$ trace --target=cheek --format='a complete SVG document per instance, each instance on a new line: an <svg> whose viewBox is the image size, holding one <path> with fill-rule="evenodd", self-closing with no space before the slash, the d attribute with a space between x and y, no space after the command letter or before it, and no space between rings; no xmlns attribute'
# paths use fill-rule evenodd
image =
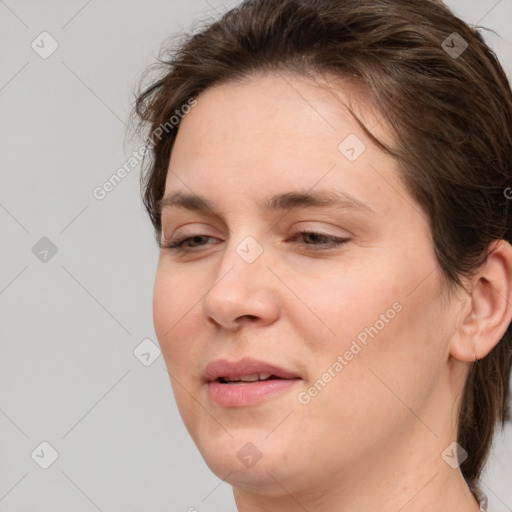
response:
<svg viewBox="0 0 512 512"><path fill-rule="evenodd" d="M351 268L350 272L342 272L338 269L315 276L313 280L308 276L291 276L289 281L294 283L294 292L301 302L294 298L286 299L289 317L308 342L310 350L318 355L324 364L325 357L340 354L349 349L352 341L358 339L364 347L365 341L383 336L391 324L397 321L402 307L400 302L401 294L397 285L398 279L389 270L380 275L376 272L372 274L366 269Z"/></svg>
<svg viewBox="0 0 512 512"><path fill-rule="evenodd" d="M395 258L386 265L384 261L377 261L363 269L352 268L350 274L318 276L312 289L307 277L294 276L297 295L304 298L311 311L306 311L304 304L294 302L289 314L308 345L308 352L314 356L311 360L310 382L316 380L342 356L343 369L335 375L350 374L350 380L336 379L337 383L331 387L351 385L362 393L377 378L370 371L380 372L408 393L406 380L412 385L423 378L431 378L443 365L449 316L446 311L442 311L441 284L437 273L432 273L431 261L418 261L413 265L410 260Z"/></svg>
<svg viewBox="0 0 512 512"><path fill-rule="evenodd" d="M370 282L351 285L349 279L339 280L339 286L330 288L330 301L320 295L309 296L316 301L318 314L336 331L336 337L329 333L320 337L311 324L307 332L308 350L316 354L309 358L311 369L301 401L301 428L321 430L326 443L320 447L316 446L315 452L320 459L328 458L333 446L339 446L347 455L356 457L359 450L385 444L401 433L406 426L414 425L417 419L409 410L422 411L436 386L444 364L442 335L444 327L440 312L440 297L435 276L412 294L409 284L418 280L411 274L408 278L402 271L399 276L379 280L376 274Z"/></svg>
<svg viewBox="0 0 512 512"><path fill-rule="evenodd" d="M195 331L199 323L194 320L200 310L199 304L201 296L199 283L194 282L193 278L185 278L177 272L159 266L156 275L153 294L153 320L156 334L169 371L185 367L190 355L190 350L185 350L188 341L195 338Z"/></svg>
<svg viewBox="0 0 512 512"><path fill-rule="evenodd" d="M193 390L188 380L197 362L197 349L192 340L199 339L198 327L200 323L197 316L200 311L200 286L178 272L163 268L159 266L156 276L153 294L153 318L155 330L170 379L177 407L187 429L195 423L194 416L197 412L197 404L190 398L190 394Z"/></svg>
<svg viewBox="0 0 512 512"><path fill-rule="evenodd" d="M318 406L332 412L332 402L340 404L338 410L345 420L359 416L370 422L377 419L384 421L400 421L407 417L408 413L401 400L417 410L435 386L445 361L447 324L449 320L448 312L442 312L440 285L436 275L430 276L418 289L410 293L421 279L415 269L404 270L394 275L389 271L384 277L374 274L371 280L359 282L357 286L347 279L340 280L339 291L330 295L337 308L331 304L325 309L324 317L336 333L336 337L331 335L317 353L321 365L316 365L316 373L312 376L315 381L338 361L336 376L318 401ZM367 404L363 411L360 407L362 403Z"/></svg>

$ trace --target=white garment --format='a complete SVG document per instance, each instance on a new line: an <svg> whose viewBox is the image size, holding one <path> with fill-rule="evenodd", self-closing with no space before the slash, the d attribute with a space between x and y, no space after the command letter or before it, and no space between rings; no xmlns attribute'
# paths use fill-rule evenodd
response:
<svg viewBox="0 0 512 512"><path fill-rule="evenodd" d="M470 486L470 488L472 492L477 500L480 506L479 512L488 512L488 499L486 495L479 487L475 486Z"/></svg>

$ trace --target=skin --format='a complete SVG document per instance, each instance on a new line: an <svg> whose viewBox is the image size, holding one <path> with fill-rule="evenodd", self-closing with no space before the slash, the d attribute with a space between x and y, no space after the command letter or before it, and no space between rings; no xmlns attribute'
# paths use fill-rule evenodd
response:
<svg viewBox="0 0 512 512"><path fill-rule="evenodd" d="M171 157L164 195L179 191L206 196L215 210L195 211L170 205L162 210L163 241L154 288L154 323L182 419L211 471L232 485L239 512L316 510L329 511L478 511L478 506L457 468L453 470L440 455L456 438L456 413L467 371L476 354L481 359L498 342L512 316L509 305L512 252L509 244L500 243L483 271L467 284L470 291L446 291L433 251L427 218L399 178L397 164L372 143L340 102L352 101L364 122L382 141L392 141L389 129L354 84L340 82L334 96L319 76L314 80L289 73L258 73L240 82L213 86L197 97L198 105L182 120ZM251 407L225 408L210 402L202 374L207 363L216 358L236 360L247 355L293 371L303 378L290 390ZM283 211L268 211L258 205L271 194L298 190L335 190L349 194L370 207L373 213L350 207L298 207ZM298 402L298 392L306 392L351 346L353 339L398 303L402 309L306 404ZM355 134L367 147L352 163L337 148L347 134ZM264 251L252 264L243 260L235 249L248 235L254 238ZM250 468L241 463L236 453L249 441L261 452L261 459ZM300 228L349 240L342 245L329 249L329 240L294 235ZM180 251L164 247L166 242L197 234L206 236Z"/></svg>

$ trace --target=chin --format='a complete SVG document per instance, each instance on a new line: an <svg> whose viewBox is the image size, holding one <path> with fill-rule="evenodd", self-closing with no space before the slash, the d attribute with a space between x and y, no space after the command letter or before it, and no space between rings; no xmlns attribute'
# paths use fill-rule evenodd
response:
<svg viewBox="0 0 512 512"><path fill-rule="evenodd" d="M233 438L224 431L218 437L208 436L194 441L208 467L216 476L230 484L237 487L256 490L260 493L270 496L279 496L284 490L277 484L276 479L280 481L289 475L290 468L285 451L286 443L277 437L272 440L264 440L268 432L248 435L232 431ZM254 442L247 440L253 438Z"/></svg>
<svg viewBox="0 0 512 512"><path fill-rule="evenodd" d="M218 477L234 487L251 491L261 495L272 497L277 497L283 494L283 487L288 488L285 482L291 475L289 473L289 468L284 467L282 461L276 460L265 460L261 459L258 463L251 467L246 467L231 460L225 460L217 458L208 459L204 458L210 470Z"/></svg>

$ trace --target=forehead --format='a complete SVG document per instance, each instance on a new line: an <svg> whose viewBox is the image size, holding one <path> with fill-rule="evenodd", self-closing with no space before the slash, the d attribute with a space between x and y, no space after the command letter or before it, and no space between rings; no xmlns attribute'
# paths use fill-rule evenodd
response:
<svg viewBox="0 0 512 512"><path fill-rule="evenodd" d="M187 140L192 129L197 138L201 138L202 145L211 141L228 144L231 150L249 151L259 145L271 148L277 145L281 148L296 146L297 142L304 140L312 143L304 146L305 151L319 136L341 141L344 136L355 131L362 132L355 116L381 141L393 146L392 132L383 122L383 117L362 82L351 79L327 75L310 77L294 73L281 71L256 73L237 81L231 81L215 85L202 92L197 98L198 105L181 121L176 145L181 145L179 140L184 138L181 134L187 130ZM330 149L336 154L337 146ZM274 139L277 131L279 139Z"/></svg>
<svg viewBox="0 0 512 512"><path fill-rule="evenodd" d="M265 197L275 193L316 187L338 189L366 202L373 195L377 203L393 190L386 181L400 188L395 162L375 145L348 110L347 105L377 137L389 143L392 137L382 121L382 117L357 84L341 80L310 79L296 74L266 73L252 76L240 82L229 82L209 88L197 97L197 106L182 120L171 156L166 185L166 195L176 190L216 196L213 200L228 199L234 199Z"/></svg>

